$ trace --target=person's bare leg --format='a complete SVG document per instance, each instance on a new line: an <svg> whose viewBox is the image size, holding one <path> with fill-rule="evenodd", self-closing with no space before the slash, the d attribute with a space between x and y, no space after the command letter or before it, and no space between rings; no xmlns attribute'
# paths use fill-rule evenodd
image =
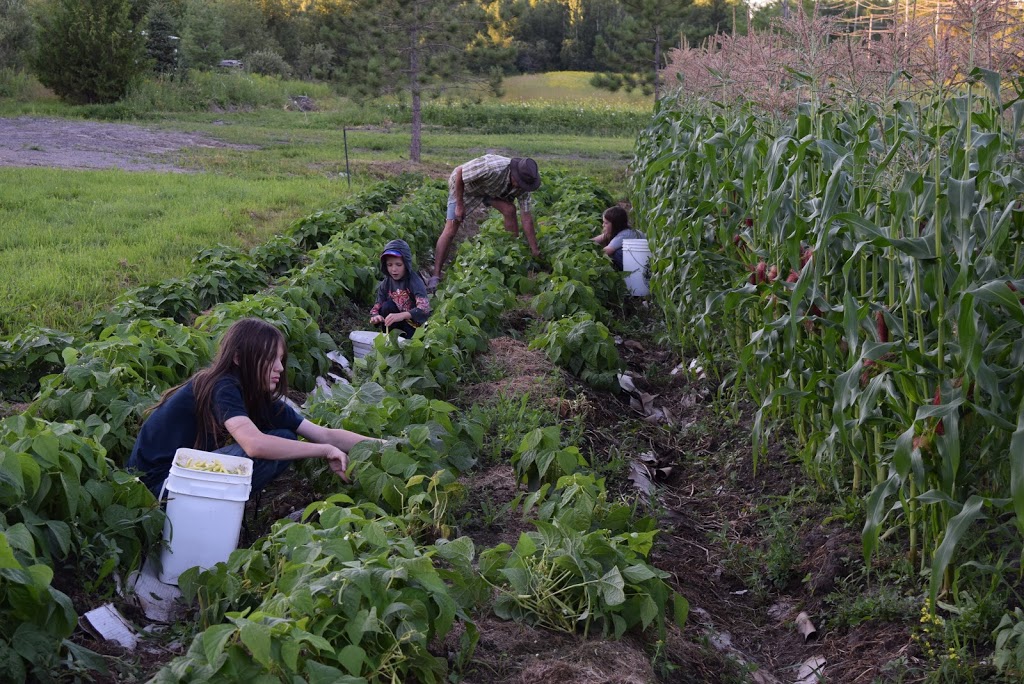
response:
<svg viewBox="0 0 1024 684"><path fill-rule="evenodd" d="M517 238L519 237L519 226L515 204L502 200L490 199L490 206L498 210L502 215L505 230Z"/></svg>
<svg viewBox="0 0 1024 684"><path fill-rule="evenodd" d="M446 258L451 243L457 231L457 223L453 220L446 220L445 226L441 234L438 239L434 255L434 265L433 276L440 279L442 271L443 264Z"/></svg>

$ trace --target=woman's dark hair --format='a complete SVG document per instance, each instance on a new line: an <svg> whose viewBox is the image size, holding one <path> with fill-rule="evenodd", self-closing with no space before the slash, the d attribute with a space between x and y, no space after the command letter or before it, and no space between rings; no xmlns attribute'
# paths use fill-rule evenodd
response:
<svg viewBox="0 0 1024 684"><path fill-rule="evenodd" d="M627 211L621 206L615 205L605 210L602 215L603 219L608 220L611 226L613 237L622 231L630 228Z"/></svg>
<svg viewBox="0 0 1024 684"><path fill-rule="evenodd" d="M265 383L279 350L284 350L283 365L287 368L287 353L284 335L274 326L260 319L246 318L233 323L221 339L218 351L211 365L192 376L197 428L195 448L206 449L208 437L213 436L217 449L225 444L228 432L217 420L213 410L213 394L218 381L227 376L235 375L240 382L242 397L248 414L256 425L262 427L270 424L272 404L287 393L287 377L283 372L277 386L272 392L268 390ZM158 407L179 389L181 385L166 392L154 409Z"/></svg>

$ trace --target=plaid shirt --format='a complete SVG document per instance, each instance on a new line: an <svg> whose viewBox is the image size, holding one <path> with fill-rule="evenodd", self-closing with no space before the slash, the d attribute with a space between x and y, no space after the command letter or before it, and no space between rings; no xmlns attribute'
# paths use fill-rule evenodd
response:
<svg viewBox="0 0 1024 684"><path fill-rule="evenodd" d="M463 197L464 215L468 216L488 198L500 199L510 201L517 199L522 213L527 214L532 213L531 194L511 185L510 158L498 155L488 154L472 160L461 165L464 190ZM455 198L455 172L452 172L448 182L450 197Z"/></svg>

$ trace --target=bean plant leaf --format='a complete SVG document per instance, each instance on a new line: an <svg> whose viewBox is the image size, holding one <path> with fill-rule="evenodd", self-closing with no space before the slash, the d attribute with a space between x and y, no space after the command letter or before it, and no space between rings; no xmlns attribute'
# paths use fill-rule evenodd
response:
<svg viewBox="0 0 1024 684"><path fill-rule="evenodd" d="M620 605L625 602L624 585L624 581L622 575L617 566L613 566L599 581L599 587L603 598L606 604L612 606Z"/></svg>
<svg viewBox="0 0 1024 684"><path fill-rule="evenodd" d="M359 676L366 661L366 651L358 645L350 644L342 649L338 654L338 660L352 676Z"/></svg>
<svg viewBox="0 0 1024 684"><path fill-rule="evenodd" d="M687 621L690 607L687 599L678 593L673 593L673 615L675 623L680 629L684 628Z"/></svg>
<svg viewBox="0 0 1024 684"><path fill-rule="evenodd" d="M215 625L207 629L201 636L203 652L207 662L215 668L218 667L222 657L226 657L224 654L224 648L229 638L237 632L237 627L233 624L223 624L219 625Z"/></svg>

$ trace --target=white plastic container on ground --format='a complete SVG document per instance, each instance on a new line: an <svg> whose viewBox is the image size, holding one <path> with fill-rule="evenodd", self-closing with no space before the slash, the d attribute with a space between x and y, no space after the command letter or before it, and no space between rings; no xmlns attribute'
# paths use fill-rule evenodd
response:
<svg viewBox="0 0 1024 684"><path fill-rule="evenodd" d="M627 275L625 281L630 294L634 296L647 296L649 292L649 269L648 265L650 256L649 244L647 239L625 239L622 243L623 270Z"/></svg>
<svg viewBox="0 0 1024 684"><path fill-rule="evenodd" d="M363 357L373 350L375 340L378 336L386 334L378 331L352 331L349 336L353 346L353 355L356 360ZM398 344L403 345L409 341L403 337L398 337Z"/></svg>
<svg viewBox="0 0 1024 684"><path fill-rule="evenodd" d="M357 359L366 356L373 348L374 341L378 335L383 333L375 331L352 331L349 336L353 346L353 356Z"/></svg>
<svg viewBox="0 0 1024 684"><path fill-rule="evenodd" d="M161 496L167 495L166 517L163 534L165 545L161 553L160 581L169 584L177 584L178 576L187 569L197 566L205 569L227 560L231 552L237 548L245 504L250 494L253 462L247 458L182 448L177 450L167 478L164 483ZM189 468L182 465L189 458L208 463L220 463L228 472L218 472Z"/></svg>

